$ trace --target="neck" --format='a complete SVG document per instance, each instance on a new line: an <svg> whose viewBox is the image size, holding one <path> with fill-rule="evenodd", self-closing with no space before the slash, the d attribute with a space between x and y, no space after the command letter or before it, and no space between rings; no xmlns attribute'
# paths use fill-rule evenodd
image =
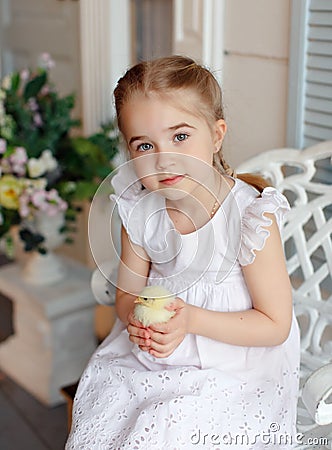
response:
<svg viewBox="0 0 332 450"><path fill-rule="evenodd" d="M189 232L199 228L212 218L212 212L217 210L220 203L220 197L222 181L222 176L214 169L211 176L203 185L196 183L191 193L180 199L176 200L166 200L166 205L170 216L177 228L185 232Z"/></svg>

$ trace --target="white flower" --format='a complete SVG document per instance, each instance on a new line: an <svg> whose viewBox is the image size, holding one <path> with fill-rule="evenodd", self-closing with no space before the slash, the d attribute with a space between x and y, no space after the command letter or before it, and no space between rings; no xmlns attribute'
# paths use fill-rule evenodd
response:
<svg viewBox="0 0 332 450"><path fill-rule="evenodd" d="M38 179L33 181L33 184L36 189L45 190L47 185L47 180L44 178L40 178Z"/></svg>
<svg viewBox="0 0 332 450"><path fill-rule="evenodd" d="M28 168L29 176L32 178L36 178L40 176L46 172L46 168L44 163L41 159L31 158L30 158L28 162Z"/></svg>
<svg viewBox="0 0 332 450"><path fill-rule="evenodd" d="M11 88L11 77L8 75L3 78L2 85L3 89L8 90Z"/></svg>
<svg viewBox="0 0 332 450"><path fill-rule="evenodd" d="M53 156L51 151L48 149L47 149L43 151L40 159L42 160L46 168L46 171L52 171L56 169L58 165L57 161L56 160Z"/></svg>
<svg viewBox="0 0 332 450"><path fill-rule="evenodd" d="M25 178L22 180L25 191L29 193L30 194L37 189L38 190L45 190L47 185L47 179L45 178L39 178L34 180L26 178Z"/></svg>

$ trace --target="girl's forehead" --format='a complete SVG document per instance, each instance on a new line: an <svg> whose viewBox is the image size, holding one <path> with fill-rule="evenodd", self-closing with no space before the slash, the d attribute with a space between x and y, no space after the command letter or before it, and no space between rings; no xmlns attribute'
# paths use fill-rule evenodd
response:
<svg viewBox="0 0 332 450"><path fill-rule="evenodd" d="M136 107L140 105L147 107L158 107L165 108L165 107L181 111L188 111L193 110L197 103L197 99L193 96L188 95L188 92L181 90L176 90L166 93L168 94L160 93L155 93L153 92L146 94L141 93L137 94L127 101L127 105L131 106ZM188 104L189 108L185 108Z"/></svg>
<svg viewBox="0 0 332 450"><path fill-rule="evenodd" d="M199 102L196 95L183 90L175 90L165 94L154 93L144 94L137 94L130 99L125 103L121 115L125 126L126 121L135 121L143 122L148 119L149 114L157 121L161 121L164 119L170 118L174 115L185 118L187 116L192 118L192 120L198 121L205 120L200 113Z"/></svg>

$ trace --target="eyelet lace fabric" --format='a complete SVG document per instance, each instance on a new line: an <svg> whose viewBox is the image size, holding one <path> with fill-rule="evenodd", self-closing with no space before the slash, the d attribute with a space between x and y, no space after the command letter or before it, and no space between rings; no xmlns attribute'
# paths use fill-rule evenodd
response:
<svg viewBox="0 0 332 450"><path fill-rule="evenodd" d="M295 446L296 420L299 368L299 334L295 316L288 339L281 345L273 347L243 347L229 345L200 336L188 335L169 358L155 358L131 343L124 325L118 319L111 333L95 352L82 375L74 402L72 427L65 450L203 449L289 449ZM158 196L149 196L146 208L135 208L134 196L147 197L136 187L123 199L116 188L113 198L120 204L119 211L128 230L134 224L130 232L136 242L143 246L152 260L148 283L163 285L189 303L216 311L237 311L251 308L252 304L242 275L241 266L252 263L255 257L254 250L262 249L268 236L269 219L264 216L265 211L274 213L280 226L288 207L286 199L274 189L267 187L259 198L258 192L238 179L230 194L209 223L197 232L182 236L174 230ZM157 259L164 258L161 265Z"/></svg>

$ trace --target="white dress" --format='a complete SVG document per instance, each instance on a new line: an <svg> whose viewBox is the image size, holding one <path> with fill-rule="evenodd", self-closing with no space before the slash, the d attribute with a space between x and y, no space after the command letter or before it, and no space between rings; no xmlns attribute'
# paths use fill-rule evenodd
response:
<svg viewBox="0 0 332 450"><path fill-rule="evenodd" d="M129 341L127 330L118 319L111 333L95 352L81 378L74 402L72 429L66 445L66 450L168 449L290 449L294 444L299 364L299 332L295 316L288 339L283 344L272 347L247 347L229 345L204 337L189 334L169 358L158 359L141 350ZM240 267L250 263L255 259L254 249L262 249L269 232L261 227L271 224L263 212L275 213L279 225L289 208L286 198L273 188L266 188L260 196L255 189L238 179L214 217L205 225L193 233L182 235L176 231L165 208L165 199L156 194L143 189L129 166L123 166L112 182L116 194L111 196L116 200L120 216L131 240L144 248L152 261L148 284L161 284L190 304L216 311L236 311L249 309L253 306Z"/></svg>

